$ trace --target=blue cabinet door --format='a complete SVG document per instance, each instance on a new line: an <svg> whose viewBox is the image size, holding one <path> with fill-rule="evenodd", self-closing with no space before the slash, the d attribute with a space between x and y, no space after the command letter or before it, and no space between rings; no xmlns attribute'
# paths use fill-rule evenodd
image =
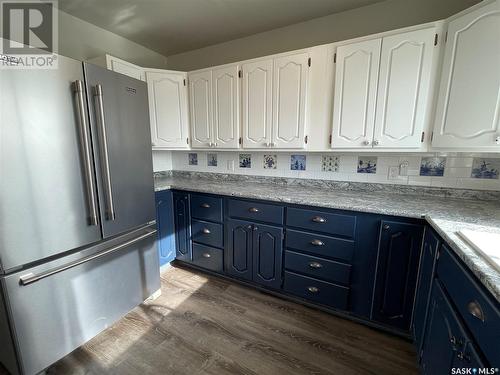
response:
<svg viewBox="0 0 500 375"><path fill-rule="evenodd" d="M252 280L252 244L253 226L251 222L229 219L226 224L226 236L225 259L225 263L226 273L236 277L248 280Z"/></svg>
<svg viewBox="0 0 500 375"><path fill-rule="evenodd" d="M176 258L175 241L174 219L173 210L173 203L172 192L168 190L168 191L156 192L156 207L157 217L158 239L158 247L160 262L160 267L168 263L169 263Z"/></svg>
<svg viewBox="0 0 500 375"><path fill-rule="evenodd" d="M381 323L409 331L414 299L424 225L418 224L381 220L381 225L374 297L372 312L372 319Z"/></svg>
<svg viewBox="0 0 500 375"><path fill-rule="evenodd" d="M173 192L174 215L175 233L176 254L176 258L183 261L191 262L192 258L190 220L189 197L189 193Z"/></svg>
<svg viewBox="0 0 500 375"><path fill-rule="evenodd" d="M432 284L432 280L435 272L435 263L437 251L440 242L438 236L429 228L427 228L423 244L417 290L412 328L418 353L420 350L425 330L425 325Z"/></svg>
<svg viewBox="0 0 500 375"><path fill-rule="evenodd" d="M281 287L282 279L283 238L283 229L281 228L258 224L254 224L253 227L253 281L265 286L276 289Z"/></svg>

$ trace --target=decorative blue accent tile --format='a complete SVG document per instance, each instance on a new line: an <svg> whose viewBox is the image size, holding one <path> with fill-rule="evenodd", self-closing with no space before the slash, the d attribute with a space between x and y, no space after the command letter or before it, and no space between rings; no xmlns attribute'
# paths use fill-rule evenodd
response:
<svg viewBox="0 0 500 375"><path fill-rule="evenodd" d="M377 157L367 156L362 156L357 158L359 159L358 160L357 173L362 173L375 174L377 169Z"/></svg>
<svg viewBox="0 0 500 375"><path fill-rule="evenodd" d="M239 154L239 167L242 168L251 168L251 154Z"/></svg>
<svg viewBox="0 0 500 375"><path fill-rule="evenodd" d="M472 178L487 179L499 179L500 163L500 159L496 158L474 158L473 161L471 176Z"/></svg>
<svg viewBox="0 0 500 375"><path fill-rule="evenodd" d="M196 153L189 153L188 156L188 164L191 165L198 165L198 154Z"/></svg>
<svg viewBox="0 0 500 375"><path fill-rule="evenodd" d="M291 162L290 169L293 170L299 170L303 171L306 170L306 155L291 155Z"/></svg>
<svg viewBox="0 0 500 375"><path fill-rule="evenodd" d="M215 153L208 153L207 156L207 166L217 167L217 154Z"/></svg>
<svg viewBox="0 0 500 375"><path fill-rule="evenodd" d="M443 176L446 164L446 157L423 157L421 160L420 172L420 176L430 176L439 177Z"/></svg>
<svg viewBox="0 0 500 375"><path fill-rule="evenodd" d="M264 155L264 161L263 168L266 169L276 169L277 167L277 155L275 154L273 155Z"/></svg>

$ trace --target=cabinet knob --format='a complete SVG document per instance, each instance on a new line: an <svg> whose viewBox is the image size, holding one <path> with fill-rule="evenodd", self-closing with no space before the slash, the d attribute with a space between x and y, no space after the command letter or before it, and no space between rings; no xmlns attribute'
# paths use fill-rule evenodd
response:
<svg viewBox="0 0 500 375"><path fill-rule="evenodd" d="M252 229L252 225L248 225L247 228L248 229Z"/></svg>
<svg viewBox="0 0 500 375"><path fill-rule="evenodd" d="M203 228L202 232L205 234L209 234L212 232L207 228Z"/></svg>
<svg viewBox="0 0 500 375"><path fill-rule="evenodd" d="M259 209L255 207L250 207L248 211L252 213L255 213L259 212Z"/></svg>
<svg viewBox="0 0 500 375"><path fill-rule="evenodd" d="M309 265L309 267L314 269L318 269L323 267L321 263L317 262L310 262Z"/></svg>
<svg viewBox="0 0 500 375"><path fill-rule="evenodd" d="M200 206L200 207L205 208L210 208L210 205L206 203L202 203Z"/></svg>
<svg viewBox="0 0 500 375"><path fill-rule="evenodd" d="M204 253L201 255L205 258L209 258L212 256L208 253Z"/></svg>
<svg viewBox="0 0 500 375"><path fill-rule="evenodd" d="M271 147L275 147L275 143L273 142L271 142L270 145Z"/></svg>
<svg viewBox="0 0 500 375"><path fill-rule="evenodd" d="M370 145L370 141L366 140L361 143L365 146L369 146Z"/></svg>
<svg viewBox="0 0 500 375"><path fill-rule="evenodd" d="M312 221L318 223L326 223L327 220L325 218L318 216L316 216L312 218Z"/></svg>
<svg viewBox="0 0 500 375"><path fill-rule="evenodd" d="M384 231L385 229L386 231L390 229L390 225L386 224L384 224L383 227Z"/></svg>
<svg viewBox="0 0 500 375"><path fill-rule="evenodd" d="M311 293L317 293L319 292L319 288L312 286L310 286L306 289Z"/></svg>
<svg viewBox="0 0 500 375"><path fill-rule="evenodd" d="M484 323L485 319L485 317L482 309L480 305L477 301L471 301L467 306L467 308L470 314L476 318L480 320Z"/></svg>
<svg viewBox="0 0 500 375"><path fill-rule="evenodd" d="M378 140L374 140L373 143L374 146L378 146L379 145L379 141Z"/></svg>
<svg viewBox="0 0 500 375"><path fill-rule="evenodd" d="M258 229L258 227L254 225L253 228L254 231L257 231Z"/></svg>
<svg viewBox="0 0 500 375"><path fill-rule="evenodd" d="M320 240L316 239L315 239L311 241L311 244L315 246L323 246L324 244L325 243Z"/></svg>
<svg viewBox="0 0 500 375"><path fill-rule="evenodd" d="M496 145L500 145L500 136L496 136L495 141Z"/></svg>

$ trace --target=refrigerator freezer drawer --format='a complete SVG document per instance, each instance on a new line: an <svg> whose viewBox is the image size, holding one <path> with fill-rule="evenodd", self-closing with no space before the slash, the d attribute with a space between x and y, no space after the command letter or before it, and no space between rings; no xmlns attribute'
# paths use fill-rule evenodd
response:
<svg viewBox="0 0 500 375"><path fill-rule="evenodd" d="M110 241L104 249L76 260L55 265L43 265L7 276L2 281L10 317L11 327L16 344L21 371L26 374L34 374L43 370L104 330L160 288L159 271L155 231L147 232L143 231L119 240ZM127 242L129 246L121 246Z"/></svg>

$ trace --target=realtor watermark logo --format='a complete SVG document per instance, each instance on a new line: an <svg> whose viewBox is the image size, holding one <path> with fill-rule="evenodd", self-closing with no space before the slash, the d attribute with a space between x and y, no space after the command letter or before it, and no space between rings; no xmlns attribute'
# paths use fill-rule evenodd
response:
<svg viewBox="0 0 500 375"><path fill-rule="evenodd" d="M44 0L40 1L28 0L0 0L0 17L2 25L2 37L0 49L0 69L57 69L57 60L58 32L56 0Z"/></svg>

